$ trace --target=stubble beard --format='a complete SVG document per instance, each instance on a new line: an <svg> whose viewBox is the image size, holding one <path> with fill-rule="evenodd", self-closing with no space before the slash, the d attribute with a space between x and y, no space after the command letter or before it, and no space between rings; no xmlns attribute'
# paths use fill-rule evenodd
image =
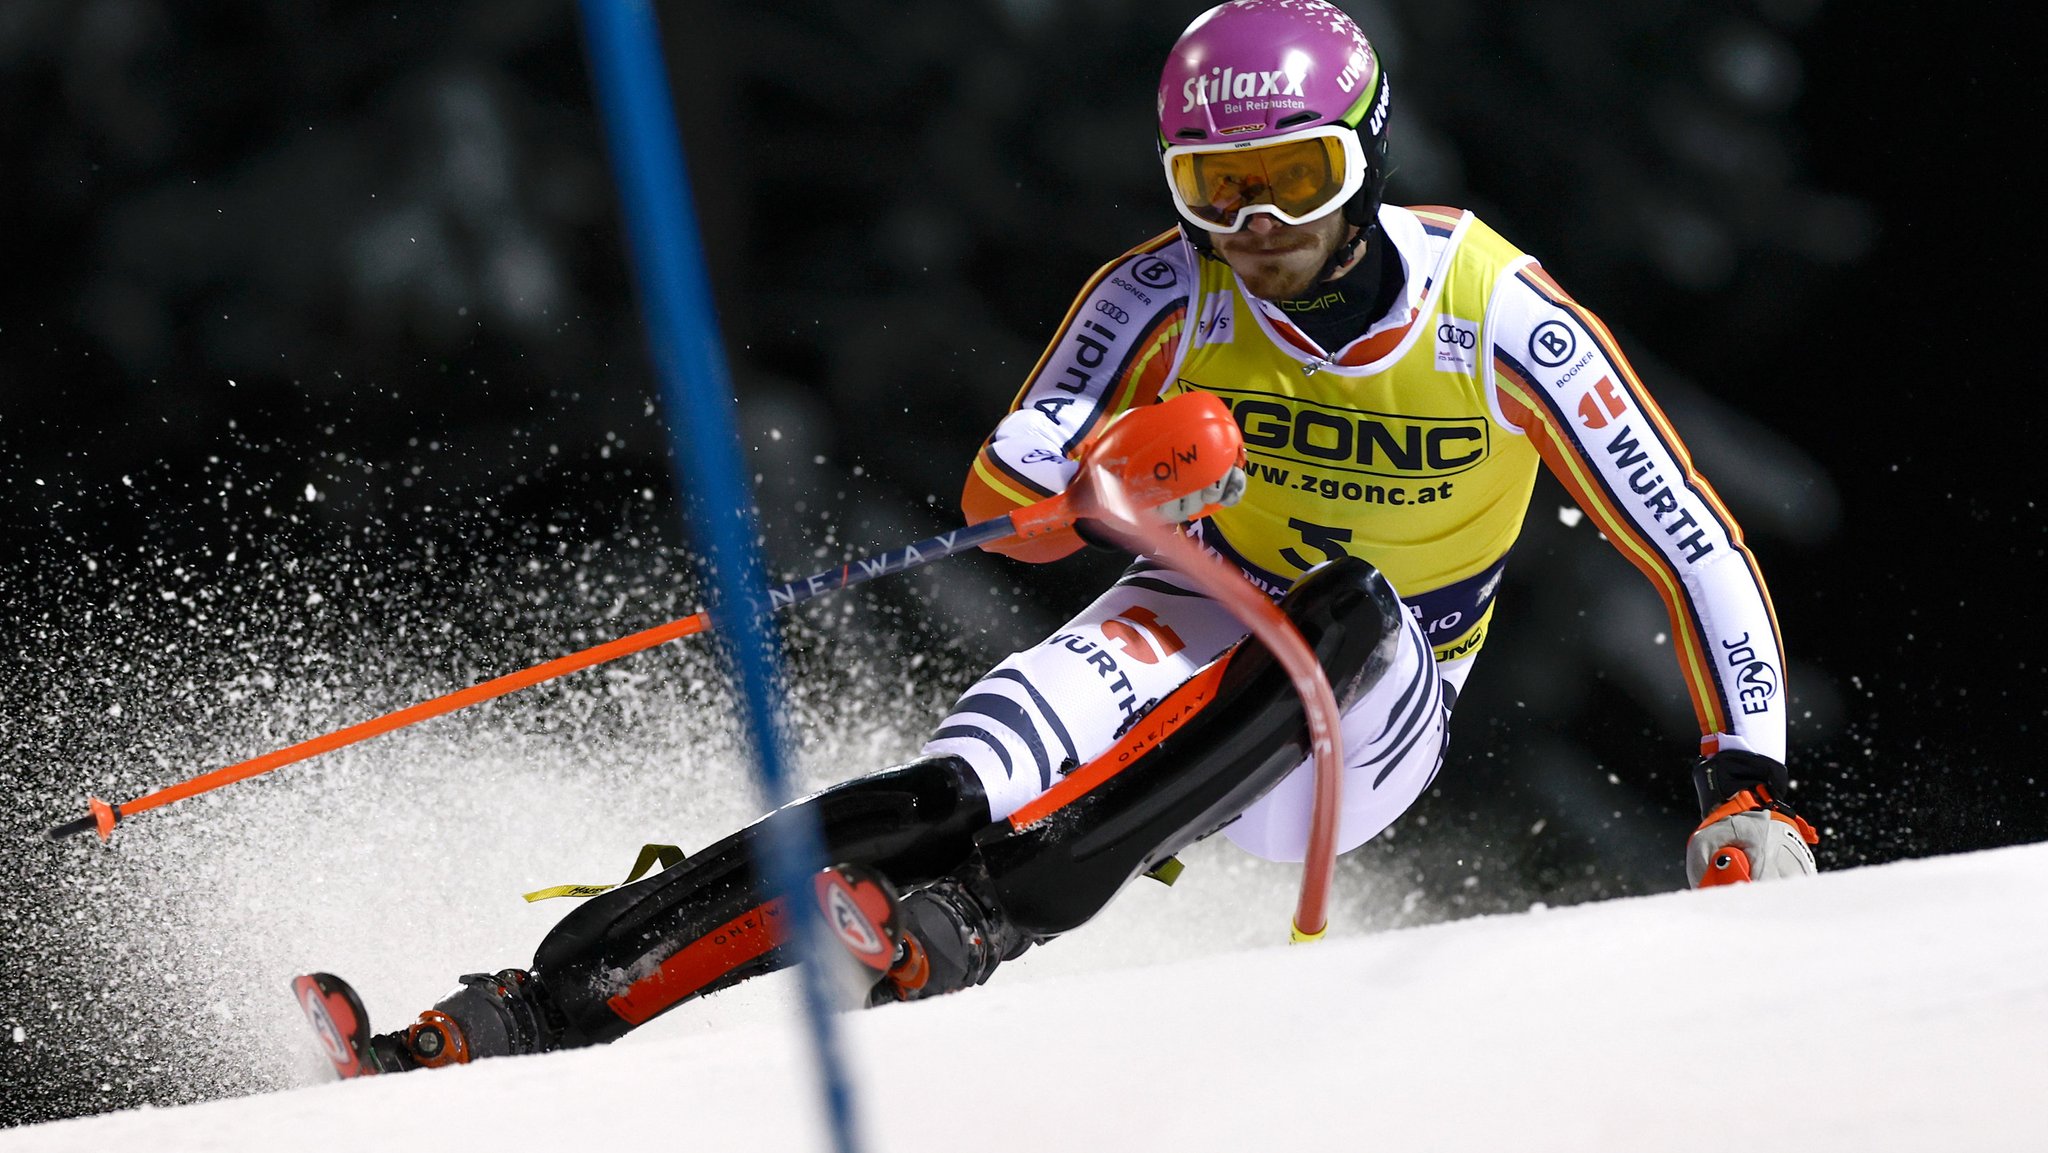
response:
<svg viewBox="0 0 2048 1153"><path fill-rule="evenodd" d="M1258 236L1246 231L1218 236L1213 245L1252 294L1263 299L1275 301L1301 296L1314 286L1346 229L1342 214L1333 213L1324 219Z"/></svg>

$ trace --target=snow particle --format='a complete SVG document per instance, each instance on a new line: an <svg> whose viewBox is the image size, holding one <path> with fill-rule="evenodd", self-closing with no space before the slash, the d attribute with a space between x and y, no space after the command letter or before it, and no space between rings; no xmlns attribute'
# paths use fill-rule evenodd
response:
<svg viewBox="0 0 2048 1153"><path fill-rule="evenodd" d="M1576 527L1583 519L1584 514L1581 510L1573 507L1559 507L1558 512L1558 518L1561 524L1567 527Z"/></svg>

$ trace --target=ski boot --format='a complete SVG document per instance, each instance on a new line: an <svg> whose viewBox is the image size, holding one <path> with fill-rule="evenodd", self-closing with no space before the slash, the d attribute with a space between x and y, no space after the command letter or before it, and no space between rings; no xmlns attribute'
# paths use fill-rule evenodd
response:
<svg viewBox="0 0 2048 1153"><path fill-rule="evenodd" d="M338 1076L346 1078L468 1063L478 1058L537 1052L551 1048L560 1028L539 985L523 970L509 969L493 974L471 974L460 977L460 986L404 1030L372 1035L362 1001L345 980L328 973L308 974L294 980L294 992Z"/></svg>
<svg viewBox="0 0 2048 1153"><path fill-rule="evenodd" d="M963 881L949 877L901 898L881 874L861 866L842 864L823 869L813 880L818 914L845 954L832 981L839 1002L853 1008L920 999L983 984L1001 961L1022 952L1025 942Z"/></svg>
<svg viewBox="0 0 2048 1153"><path fill-rule="evenodd" d="M414 1067L435 1068L453 1064L465 1064L480 1058L540 1052L551 1048L558 1029L551 1020L546 994L525 970L509 969L490 974L468 974L459 978L460 986L429 1009L401 1033L388 1034L372 1042L389 1039Z"/></svg>
<svg viewBox="0 0 2048 1153"><path fill-rule="evenodd" d="M876 989L874 1003L919 1000L984 984L1001 962L1019 956L1030 943L999 912L993 902L977 894L969 882L948 876L902 899L898 909L900 945L896 959Z"/></svg>

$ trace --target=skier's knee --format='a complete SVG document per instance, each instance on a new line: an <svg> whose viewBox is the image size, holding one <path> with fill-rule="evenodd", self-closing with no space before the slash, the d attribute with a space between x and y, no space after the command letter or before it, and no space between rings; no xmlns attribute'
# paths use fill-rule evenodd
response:
<svg viewBox="0 0 2048 1153"><path fill-rule="evenodd" d="M1318 658L1340 703L1347 703L1392 663L1398 644L1402 607L1398 596L1377 568L1360 558L1342 557L1309 571L1279 603ZM1277 663L1259 646L1256 658L1235 662L1230 672L1244 679L1272 669Z"/></svg>
<svg viewBox="0 0 2048 1153"><path fill-rule="evenodd" d="M1038 940L1069 930L1093 916L1126 882L1229 821L1275 785L1310 753L1305 713L1285 668L1263 645L1249 641L1228 654L1221 676L1203 688L1191 682L1160 703L1120 744L1097 759L1116 758L1110 771L997 836L984 838L979 853L997 909ZM1399 650L1401 602L1381 575L1364 560L1344 558L1309 573L1282 601L1282 607L1317 657L1341 705L1350 703L1390 667ZM1076 777L1092 779L1086 767Z"/></svg>
<svg viewBox="0 0 2048 1153"><path fill-rule="evenodd" d="M828 788L791 806L786 819L816 819L829 860L857 862L877 868L896 883L907 886L926 883L954 869L971 853L974 835L990 821L988 802L979 778L965 762L954 756L927 757ZM794 815L798 808L811 810L804 818Z"/></svg>

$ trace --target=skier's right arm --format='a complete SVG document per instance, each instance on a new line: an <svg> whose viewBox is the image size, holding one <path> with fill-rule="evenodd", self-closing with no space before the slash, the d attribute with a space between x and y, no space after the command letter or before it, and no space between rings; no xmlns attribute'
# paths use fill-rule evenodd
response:
<svg viewBox="0 0 2048 1153"><path fill-rule="evenodd" d="M1086 440L1119 411L1155 400L1170 381L1179 348L1191 275L1177 232L1169 232L1144 243L1098 271L1082 291L1002 420L978 453L963 490L962 507L970 523L1005 515L1064 489L1077 471L1075 459ZM1084 542L1070 529L1025 541L1009 540L983 547L1034 564L1060 559L1078 550Z"/></svg>

